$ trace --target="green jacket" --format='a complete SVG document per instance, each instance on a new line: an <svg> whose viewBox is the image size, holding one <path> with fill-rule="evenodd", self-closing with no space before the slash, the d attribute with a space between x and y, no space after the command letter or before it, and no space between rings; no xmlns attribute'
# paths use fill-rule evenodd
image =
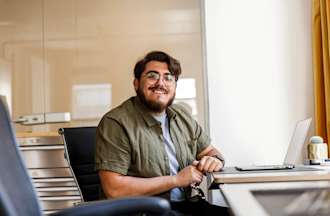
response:
<svg viewBox="0 0 330 216"><path fill-rule="evenodd" d="M132 97L116 108L105 114L98 126L97 133L95 161L95 166L97 170L107 170L130 176L148 178L153 177L170 175L169 161L165 150L164 139L160 123L154 119L147 109L138 97ZM203 131L201 127L183 107L178 105L173 105L167 108L170 134L175 147L180 170L189 165L194 161L199 153L210 144L210 139ZM169 192L159 195L164 197L169 198Z"/></svg>

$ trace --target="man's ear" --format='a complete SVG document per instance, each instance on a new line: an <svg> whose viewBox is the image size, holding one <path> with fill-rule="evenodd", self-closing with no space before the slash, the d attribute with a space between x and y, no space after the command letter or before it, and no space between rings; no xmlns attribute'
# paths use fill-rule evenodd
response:
<svg viewBox="0 0 330 216"><path fill-rule="evenodd" d="M139 87L139 80L135 78L133 82L134 87L135 91L137 91Z"/></svg>

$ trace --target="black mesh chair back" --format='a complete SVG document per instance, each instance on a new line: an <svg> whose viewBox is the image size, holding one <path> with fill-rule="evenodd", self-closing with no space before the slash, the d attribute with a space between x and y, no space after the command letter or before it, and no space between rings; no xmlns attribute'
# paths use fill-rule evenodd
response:
<svg viewBox="0 0 330 216"><path fill-rule="evenodd" d="M8 215L13 216L19 216L23 215L28 216L35 216L42 215L40 206L30 177L24 164L23 163L20 151L18 147L13 128L12 129L11 121L6 108L7 107L4 100L0 98L0 215L4 216Z"/></svg>
<svg viewBox="0 0 330 216"><path fill-rule="evenodd" d="M71 169L78 185L84 201L93 201L99 199L100 187L100 182L98 174L94 169L94 155L95 151L96 131L96 127L77 127L73 128L63 128L59 129L59 133L62 135L65 147L65 154Z"/></svg>

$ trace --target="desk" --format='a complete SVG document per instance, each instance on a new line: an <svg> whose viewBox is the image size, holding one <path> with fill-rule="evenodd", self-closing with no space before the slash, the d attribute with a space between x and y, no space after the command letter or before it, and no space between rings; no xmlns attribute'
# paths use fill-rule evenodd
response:
<svg viewBox="0 0 330 216"><path fill-rule="evenodd" d="M221 191L235 216L239 216L252 215L256 216L283 215L282 211L285 204L289 202L293 197L292 195L288 196L284 195L274 197L270 199L264 196L256 196L256 193L264 191L281 191L297 189L312 188L330 188L330 174L329 170L311 171L283 172L285 171L268 172L240 173L238 172L234 173L228 169L223 172L218 172L211 174L213 189L216 184Z"/></svg>
<svg viewBox="0 0 330 216"><path fill-rule="evenodd" d="M315 170L306 171L308 170L300 171L305 168L310 168L309 166L297 166L298 170L294 169L290 170L284 170L262 171L236 171L234 167L230 167L226 168L221 172L215 172L210 175L212 183L216 185L221 184L244 183L272 182L291 181L302 181L325 180L330 180L330 170L326 169L321 169L320 166L311 168ZM317 168L318 170L314 169Z"/></svg>

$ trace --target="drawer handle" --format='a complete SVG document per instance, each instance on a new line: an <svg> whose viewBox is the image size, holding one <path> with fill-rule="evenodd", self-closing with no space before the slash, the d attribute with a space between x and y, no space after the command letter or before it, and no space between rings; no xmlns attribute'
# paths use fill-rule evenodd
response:
<svg viewBox="0 0 330 216"><path fill-rule="evenodd" d="M25 151L41 150L63 150L64 148L64 146L39 146L35 147L20 147L20 150Z"/></svg>
<svg viewBox="0 0 330 216"><path fill-rule="evenodd" d="M58 197L40 197L40 200L43 201L64 201L77 200L81 200L81 197L79 196L60 196Z"/></svg>
<svg viewBox="0 0 330 216"><path fill-rule="evenodd" d="M38 193L39 192L49 192L64 191L78 191L78 188L76 187L49 187L45 188L38 188L36 189Z"/></svg>
<svg viewBox="0 0 330 216"><path fill-rule="evenodd" d="M51 178L47 179L33 179L33 182L36 183L46 183L61 182L75 182L73 178Z"/></svg>

